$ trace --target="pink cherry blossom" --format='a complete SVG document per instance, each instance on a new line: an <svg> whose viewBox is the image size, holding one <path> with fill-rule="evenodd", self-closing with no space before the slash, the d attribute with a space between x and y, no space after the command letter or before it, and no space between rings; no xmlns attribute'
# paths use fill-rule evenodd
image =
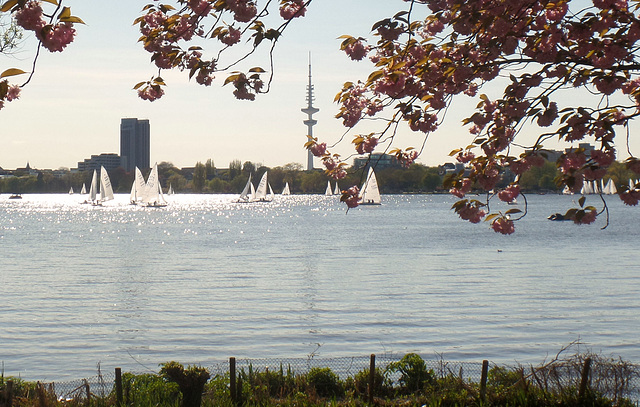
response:
<svg viewBox="0 0 640 407"><path fill-rule="evenodd" d="M503 201L508 203L513 202L515 201L517 197L520 193L520 189L519 185L511 185L506 188L498 193L498 198Z"/></svg>
<svg viewBox="0 0 640 407"><path fill-rule="evenodd" d="M46 34L41 38L43 46L52 52L62 52L66 46L72 42L76 33L72 23L58 23Z"/></svg>
<svg viewBox="0 0 640 407"><path fill-rule="evenodd" d="M329 157L324 157L323 160L323 165L326 167L327 171L331 171L335 169L337 167L337 163L333 158Z"/></svg>
<svg viewBox="0 0 640 407"><path fill-rule="evenodd" d="M634 190L630 190L625 192L619 193L620 198L626 205L631 206L637 206L640 200L640 191Z"/></svg>
<svg viewBox="0 0 640 407"><path fill-rule="evenodd" d="M491 225L492 228L495 232L504 234L506 235L514 233L515 229L513 221L505 218L501 217L493 221Z"/></svg>
<svg viewBox="0 0 640 407"><path fill-rule="evenodd" d="M358 40L350 44L345 47L345 51L349 57L353 60L357 60L358 61L363 59L369 51L369 47L364 45L364 43L360 40Z"/></svg>
<svg viewBox="0 0 640 407"><path fill-rule="evenodd" d="M463 178L459 183L459 185L450 189L449 192L453 195L457 197L462 199L465 195L471 191L472 185L472 181L468 178Z"/></svg>
<svg viewBox="0 0 640 407"><path fill-rule="evenodd" d="M480 208L478 204L468 202L456 209L457 212L461 219L466 220L472 223L479 223L486 214L486 212Z"/></svg>
<svg viewBox="0 0 640 407"><path fill-rule="evenodd" d="M345 203L348 208L353 208L359 206L359 194L360 190L357 186L353 186L342 192L343 192L342 197L341 195L340 201Z"/></svg>
<svg viewBox="0 0 640 407"><path fill-rule="evenodd" d="M160 86L154 85L152 86L147 86L138 90L138 95L141 99L150 101L152 102L161 98L164 94L164 90Z"/></svg>
<svg viewBox="0 0 640 407"><path fill-rule="evenodd" d="M192 9L196 15L202 16L206 15L210 13L212 9L212 6L210 2L206 0L190 0L189 4Z"/></svg>
<svg viewBox="0 0 640 407"><path fill-rule="evenodd" d="M337 180L344 179L347 175L347 173L345 169L341 167L338 167L331 171L330 170L330 175L333 179Z"/></svg>
<svg viewBox="0 0 640 407"><path fill-rule="evenodd" d="M233 27L229 27L227 34L226 34L222 37L220 41L225 44L229 46L231 46L239 42L240 42L241 35L241 31Z"/></svg>
<svg viewBox="0 0 640 407"><path fill-rule="evenodd" d="M17 85L13 85L8 88L8 91L6 96L6 100L10 102L14 100L20 99L19 98L21 88Z"/></svg>
<svg viewBox="0 0 640 407"><path fill-rule="evenodd" d="M365 154L372 153L377 145L378 143L378 138L372 136L368 136L361 142L356 144L356 151L360 154Z"/></svg>
<svg viewBox="0 0 640 407"><path fill-rule="evenodd" d="M41 6L39 2L35 1L29 1L25 6L20 9L15 13L15 17L16 21L20 26L26 30L36 31L40 31L47 23L43 20L43 11Z"/></svg>
<svg viewBox="0 0 640 407"><path fill-rule="evenodd" d="M582 225L583 224L590 224L596 221L597 213L595 209L590 210L586 209L577 211L572 220L576 224Z"/></svg>
<svg viewBox="0 0 640 407"><path fill-rule="evenodd" d="M326 149L327 147L326 143L317 143L312 146L308 149L311 151L313 155L317 157L321 157L326 153Z"/></svg>
<svg viewBox="0 0 640 407"><path fill-rule="evenodd" d="M400 152L396 154L396 158L401 165L406 168L410 167L418 157L418 152L414 150L413 151L401 152Z"/></svg>
<svg viewBox="0 0 640 407"><path fill-rule="evenodd" d="M475 158L475 154L471 152L468 151L464 153L462 152L460 152L456 157L457 161L459 161L461 163L468 163L474 159Z"/></svg>
<svg viewBox="0 0 640 407"><path fill-rule="evenodd" d="M284 4L280 8L280 14L283 19L288 20L293 18L302 17L305 15L306 9L304 5L304 1L300 0L293 0Z"/></svg>

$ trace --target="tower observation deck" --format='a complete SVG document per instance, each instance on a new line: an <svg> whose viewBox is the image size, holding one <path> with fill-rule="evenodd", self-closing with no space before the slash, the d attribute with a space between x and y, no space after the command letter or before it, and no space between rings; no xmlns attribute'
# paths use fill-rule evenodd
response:
<svg viewBox="0 0 640 407"><path fill-rule="evenodd" d="M311 62L309 60L309 81L307 87L307 94L306 98L307 102L307 106L301 109L302 112L307 114L308 118L302 122L308 127L307 136L309 140L313 137L313 126L318 122L312 118L313 114L319 112L318 108L313 107L313 103L314 99L313 92L314 88L312 84L311 66ZM313 154L308 150L307 171L313 170Z"/></svg>

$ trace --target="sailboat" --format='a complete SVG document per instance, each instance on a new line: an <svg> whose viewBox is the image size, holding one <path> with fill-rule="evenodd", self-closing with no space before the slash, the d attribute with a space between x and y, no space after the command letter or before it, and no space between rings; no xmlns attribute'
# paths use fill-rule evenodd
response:
<svg viewBox="0 0 640 407"><path fill-rule="evenodd" d="M142 174L138 167L135 167L135 176L134 180L132 184L130 196L130 204L136 204L142 200L142 197L146 189L146 185Z"/></svg>
<svg viewBox="0 0 640 407"><path fill-rule="evenodd" d="M90 204L95 205L97 204L98 183L98 179L96 170L95 169L92 176L92 180L90 186L88 199L81 203L86 204L92 203Z"/></svg>
<svg viewBox="0 0 640 407"><path fill-rule="evenodd" d="M142 204L147 207L163 207L167 206L167 203L162 192L162 189L158 177L158 173L157 162L152 169L147 180L144 193L141 199Z"/></svg>
<svg viewBox="0 0 640 407"><path fill-rule="evenodd" d="M617 193L617 189L611 178L610 178L607 183L604 187L603 189L603 193L608 195L612 195Z"/></svg>
<svg viewBox="0 0 640 407"><path fill-rule="evenodd" d="M251 181L251 175L250 173L248 180L237 201L239 203L244 203L251 202L255 197L255 190L253 185Z"/></svg>
<svg viewBox="0 0 640 407"><path fill-rule="evenodd" d="M267 172L265 172L262 177L255 192L255 201L262 202L270 202L273 198L273 192L267 180Z"/></svg>
<svg viewBox="0 0 640 407"><path fill-rule="evenodd" d="M83 183L81 191L81 194L87 194L86 188L84 183Z"/></svg>
<svg viewBox="0 0 640 407"><path fill-rule="evenodd" d="M114 199L113 191L109 176L107 172L103 166L101 166L100 175L100 199L98 202L99 206L104 202Z"/></svg>
<svg viewBox="0 0 640 407"><path fill-rule="evenodd" d="M360 196L359 205L381 205L381 197L376 177L373 168L369 167L368 175L361 189Z"/></svg>
<svg viewBox="0 0 640 407"><path fill-rule="evenodd" d="M330 181L327 181L327 186L325 192L325 196L329 196L333 195L332 189L330 183Z"/></svg>
<svg viewBox="0 0 640 407"><path fill-rule="evenodd" d="M584 180L583 182L583 186L581 189L580 193L583 195L593 194L594 193L594 189L592 184L590 181Z"/></svg>
<svg viewBox="0 0 640 407"><path fill-rule="evenodd" d="M290 190L288 182L286 182L285 185L284 189L283 187L282 195L290 195Z"/></svg>
<svg viewBox="0 0 640 407"><path fill-rule="evenodd" d="M71 185L69 192L67 192L71 195L74 194L74 191L72 186Z"/></svg>
<svg viewBox="0 0 640 407"><path fill-rule="evenodd" d="M337 182L336 181L335 187L333 193L335 195L341 195L341 189L339 187Z"/></svg>
<svg viewBox="0 0 640 407"><path fill-rule="evenodd" d="M174 195L175 193L173 188L171 184L169 184L169 186L167 194L170 195Z"/></svg>

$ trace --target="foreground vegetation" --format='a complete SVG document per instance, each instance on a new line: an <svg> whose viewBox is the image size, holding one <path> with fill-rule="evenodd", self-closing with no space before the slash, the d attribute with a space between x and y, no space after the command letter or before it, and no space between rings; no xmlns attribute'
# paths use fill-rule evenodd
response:
<svg viewBox="0 0 640 407"><path fill-rule="evenodd" d="M104 394L95 395L87 381L71 391L61 394L59 385L28 382L15 378L0 378L0 406L182 406L186 407L213 406L461 406L636 406L628 395L637 395L638 367L620 360L602 358L596 355L577 355L561 360L557 358L538 367L528 366L483 368L482 376L473 371L474 380L467 377L462 366L439 361L431 368L418 354L407 354L403 358L374 369L373 375L367 367L350 376L341 378L329 367L314 367L298 374L289 366L280 365L277 369L256 369L251 363L239 370L237 375L227 372L212 375L206 368L195 366L184 367L175 361L163 364L158 374L142 374L124 373L116 383L108 382Z"/></svg>

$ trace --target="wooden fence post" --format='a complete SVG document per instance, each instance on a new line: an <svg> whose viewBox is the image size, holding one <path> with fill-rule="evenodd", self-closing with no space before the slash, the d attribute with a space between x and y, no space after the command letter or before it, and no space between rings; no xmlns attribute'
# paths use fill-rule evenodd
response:
<svg viewBox="0 0 640 407"><path fill-rule="evenodd" d="M86 405L89 406L90 404L91 398L90 387L89 383L87 379L84 379L84 385L86 393Z"/></svg>
<svg viewBox="0 0 640 407"><path fill-rule="evenodd" d="M372 405L374 404L374 399L375 377L375 354L371 354L370 357L369 381L369 385L368 394L369 404Z"/></svg>
<svg viewBox="0 0 640 407"><path fill-rule="evenodd" d="M481 377L480 388L480 399L483 404L486 400L486 388L488 376L488 360L483 360L482 367Z"/></svg>
<svg viewBox="0 0 640 407"><path fill-rule="evenodd" d="M8 407L12 407L13 389L13 380L8 380L6 381L5 394L6 406Z"/></svg>
<svg viewBox="0 0 640 407"><path fill-rule="evenodd" d="M590 371L590 366L592 361L590 357L587 357L585 360L582 371L581 380L578 397L578 400L581 401L585 395L589 381Z"/></svg>
<svg viewBox="0 0 640 407"><path fill-rule="evenodd" d="M122 383L121 368L117 367L115 369L115 384L116 398L117 406L119 407L123 405L123 390Z"/></svg>
<svg viewBox="0 0 640 407"><path fill-rule="evenodd" d="M230 357L229 361L230 365L230 391L232 403L235 405L237 401L236 376L236 362L235 357Z"/></svg>

